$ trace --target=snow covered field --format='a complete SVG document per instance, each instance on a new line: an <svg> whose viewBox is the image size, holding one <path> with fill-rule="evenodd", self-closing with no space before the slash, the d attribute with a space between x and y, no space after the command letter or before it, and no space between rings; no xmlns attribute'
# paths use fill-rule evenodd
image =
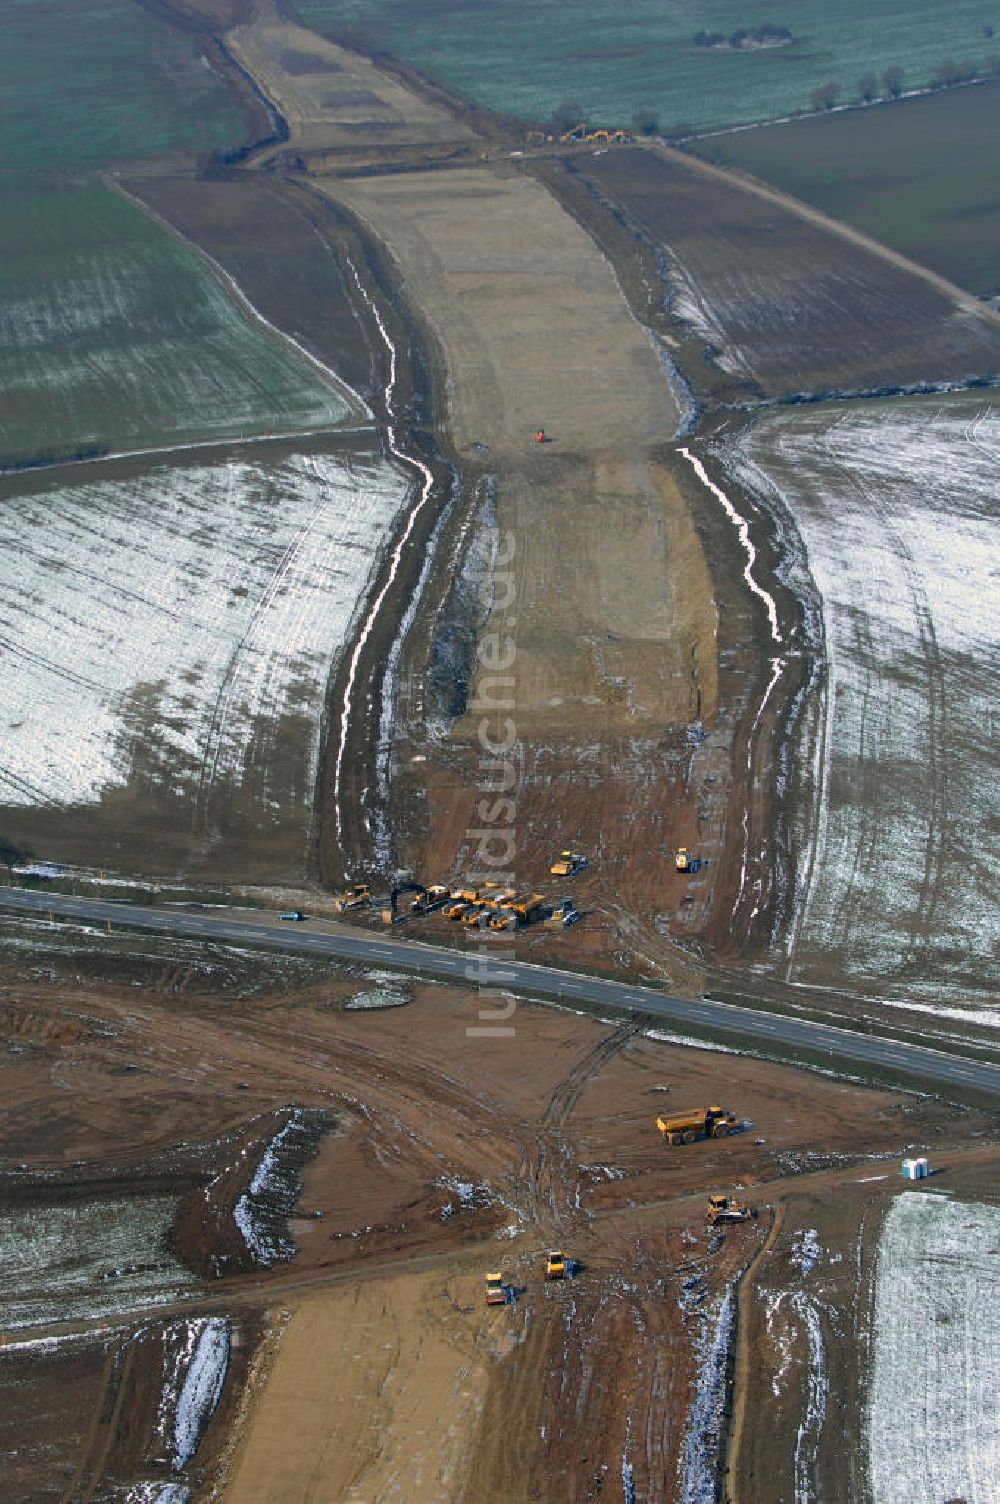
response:
<svg viewBox="0 0 1000 1504"><path fill-rule="evenodd" d="M942 997L974 1004L994 995L1000 977L995 946L996 874L1000 869L995 692L1000 666L1000 620L996 608L1000 555L1000 411L980 399L961 397L781 413L767 417L730 444L720 456L729 471L775 518L784 551L786 580L813 598L813 648L825 651L828 684L805 718L797 806L798 899L788 934L793 976L805 980L829 977L830 966L882 986L890 997Z"/></svg>
<svg viewBox="0 0 1000 1504"><path fill-rule="evenodd" d="M368 586L378 553L406 496L402 475L374 457L350 460L317 453L270 465L261 459L150 468L132 478L105 478L97 466L79 484L23 483L2 505L6 543L0 568L0 746L0 802L19 805L87 805L140 775L176 796L196 799L202 826L213 785L253 783L254 797L266 811L310 809L327 679ZM274 758L278 735L285 737L281 759Z"/></svg>
<svg viewBox="0 0 1000 1504"><path fill-rule="evenodd" d="M193 1282L193 1275L169 1252L168 1239L176 1209L176 1198L164 1194L141 1197L99 1197L46 1204L11 1204L0 1215L0 1264L4 1271L4 1293L0 1298L0 1328L9 1331L61 1321L96 1317L141 1310L178 1299Z"/></svg>
<svg viewBox="0 0 1000 1504"><path fill-rule="evenodd" d="M1000 1291L1000 1207L952 1202L938 1195L908 1191L896 1198L884 1224L878 1255L873 1362L870 1381L868 1457L873 1504L939 1504L948 1499L970 1504L995 1504L1000 1491L1000 1333L995 1317Z"/></svg>

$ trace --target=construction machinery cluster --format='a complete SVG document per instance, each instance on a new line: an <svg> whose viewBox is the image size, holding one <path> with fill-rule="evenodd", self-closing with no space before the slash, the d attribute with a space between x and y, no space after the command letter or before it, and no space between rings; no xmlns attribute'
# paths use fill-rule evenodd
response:
<svg viewBox="0 0 1000 1504"><path fill-rule="evenodd" d="M445 918L472 928L500 931L521 930L543 922L567 930L581 920L583 914L570 896L554 902L537 892L521 892L498 883L454 887L443 883L426 886L416 880L393 883L388 896L388 906L381 909L385 923L396 925L408 919L441 912ZM384 905L385 901L377 899L367 882L347 886L337 897L338 911L345 913ZM574 879L589 868L590 860L584 853L564 848L549 867L550 876L566 881ZM684 846L673 855L678 874L695 874L701 865Z"/></svg>
<svg viewBox="0 0 1000 1504"><path fill-rule="evenodd" d="M416 881L395 883L390 890L388 909L383 912L387 922L397 924L408 918L442 912L444 917L472 928L500 931L526 928L541 922L552 921L560 927L569 928L583 917L573 899L568 896L555 905L538 892L520 892L497 883L457 887L444 884L424 885ZM561 852L550 868L551 875L570 880L589 867L589 859L583 854L568 849ZM376 901L368 884L361 883L348 886L337 898L340 912L350 912L375 905ZM406 907L401 907L401 899L412 894Z"/></svg>

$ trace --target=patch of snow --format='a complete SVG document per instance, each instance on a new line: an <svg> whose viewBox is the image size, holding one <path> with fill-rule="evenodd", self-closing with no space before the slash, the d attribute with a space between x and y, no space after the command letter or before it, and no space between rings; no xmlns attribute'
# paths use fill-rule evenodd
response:
<svg viewBox="0 0 1000 1504"><path fill-rule="evenodd" d="M218 1404L225 1382L230 1356L230 1328L227 1318L207 1318L199 1322L182 1385L176 1401L173 1428L174 1469L180 1471L193 1457L203 1432Z"/></svg>
<svg viewBox="0 0 1000 1504"><path fill-rule="evenodd" d="M726 1053L734 1055L749 1053L733 1047L723 1045L711 1040L704 1040L660 1029L643 1030L643 1037L660 1042L709 1051L716 1053Z"/></svg>
<svg viewBox="0 0 1000 1504"><path fill-rule="evenodd" d="M823 1249L819 1242L816 1229L804 1229L798 1236L793 1246L791 1257L793 1261L797 1266L802 1277L808 1276L819 1262L822 1257Z"/></svg>
<svg viewBox="0 0 1000 1504"><path fill-rule="evenodd" d="M715 1485L723 1416L727 1362L735 1313L735 1301L731 1287L726 1293L714 1317L704 1316L696 1345L698 1376L681 1454L679 1504L715 1504L716 1492Z"/></svg>
<svg viewBox="0 0 1000 1504"><path fill-rule="evenodd" d="M309 1132L306 1114L300 1109L295 1109L289 1119L268 1144L247 1189L236 1202L233 1217L247 1248L260 1266L265 1267L294 1256L296 1249L284 1226L285 1220L291 1212L301 1190L301 1182L297 1169L289 1169L283 1162L283 1151L301 1141Z"/></svg>
<svg viewBox="0 0 1000 1504"><path fill-rule="evenodd" d="M490 1186L484 1182L475 1183L452 1176L443 1176L434 1181L436 1185L454 1196L460 1210L470 1212L480 1207L491 1205L493 1201L493 1195ZM448 1202L442 1216L450 1216L455 1208Z"/></svg>
<svg viewBox="0 0 1000 1504"><path fill-rule="evenodd" d="M302 765L293 771L294 799L303 812L311 805L324 700L332 663L343 646L407 487L396 470L381 462L314 455L291 457L277 465L245 460L150 469L130 479L93 478L70 486L36 479L6 504L0 621L3 637L0 797L7 804L86 804L127 782L137 758L178 795L205 795L215 781L265 777L264 801L278 807L289 770L272 769L258 746L262 724L295 723Z"/></svg>
<svg viewBox="0 0 1000 1504"><path fill-rule="evenodd" d="M1000 1028L1000 1010L988 1008L947 1006L931 1004L921 1004L910 1001L890 1000L888 1006L938 1017L953 1019L960 1022L980 1025L985 1027ZM964 1039L962 1035L949 1035L948 1037Z"/></svg>
<svg viewBox="0 0 1000 1504"><path fill-rule="evenodd" d="M189 1504L191 1492L187 1485L176 1482L156 1482L148 1481L132 1485L122 1497L122 1504Z"/></svg>
<svg viewBox="0 0 1000 1504"><path fill-rule="evenodd" d="M931 1193L913 1190L897 1195L885 1220L878 1248L873 1351L868 1400L868 1458L873 1504L938 1504L945 1499L960 1498L976 1504L995 1499L999 1478L996 1439L1000 1431L1000 1330L992 1316L1000 1299L1000 1207L951 1201Z"/></svg>

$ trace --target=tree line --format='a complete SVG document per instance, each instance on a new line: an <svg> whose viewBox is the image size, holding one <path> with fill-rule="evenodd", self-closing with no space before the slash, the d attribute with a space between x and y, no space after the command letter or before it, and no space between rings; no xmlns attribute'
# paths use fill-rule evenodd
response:
<svg viewBox="0 0 1000 1504"><path fill-rule="evenodd" d="M869 104L879 99L898 99L905 91L905 75L901 67L893 65L888 67L879 76L872 72L864 74L858 83L856 93L849 99L844 99L841 85L833 80L812 90L809 100L810 110L817 112L834 109L839 102ZM982 67L970 59L958 61L950 57L943 60L932 76L928 87L936 90L955 86L990 76L1000 76L1000 56L994 56ZM987 34L992 36L992 28L986 28Z"/></svg>

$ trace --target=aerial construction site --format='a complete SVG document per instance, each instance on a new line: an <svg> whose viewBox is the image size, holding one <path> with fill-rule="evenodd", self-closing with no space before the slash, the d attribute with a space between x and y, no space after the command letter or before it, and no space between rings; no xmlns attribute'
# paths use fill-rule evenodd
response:
<svg viewBox="0 0 1000 1504"><path fill-rule="evenodd" d="M0 486L7 525L0 750L0 1252L11 1275L0 1301L3 1498L139 1504L495 1504L621 1500L628 1504L987 1504L1000 1485L991 1427L1000 1345L982 1315L999 1293L998 1114L995 756L987 711L999 664L994 615L1000 318L986 271L905 238L919 217L812 202L811 161L831 180L855 115L880 119L900 174L913 142L993 142L1000 83L905 89L890 68L849 111L824 94L768 127L784 77L811 64L802 38L773 26L657 41L662 15L612 23L542 5L520 59L507 58L508 0L477 14L491 68L464 56L462 7L438 6L430 52L423 11L372 0L118 0L54 27L20 6L11 85L21 126L9 129L5 390ZM691 119L671 124L628 93L642 58L673 69ZM989 206L958 201L946 213L972 226Z"/></svg>

